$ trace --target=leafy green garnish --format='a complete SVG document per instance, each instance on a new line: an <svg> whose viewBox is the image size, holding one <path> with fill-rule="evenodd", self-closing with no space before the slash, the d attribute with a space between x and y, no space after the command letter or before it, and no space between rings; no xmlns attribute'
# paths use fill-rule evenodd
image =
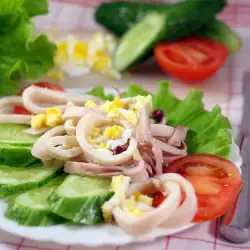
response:
<svg viewBox="0 0 250 250"><path fill-rule="evenodd" d="M122 92L120 96L123 98L137 96L137 95L146 96L150 94L148 91L147 91L142 87L136 84L132 83L131 83L128 88L126 92Z"/></svg>
<svg viewBox="0 0 250 250"><path fill-rule="evenodd" d="M27 11L29 16L31 16L44 15L48 14L49 7L48 0L41 0L37 1L31 0L24 0L24 7Z"/></svg>
<svg viewBox="0 0 250 250"><path fill-rule="evenodd" d="M107 100L112 101L114 99L114 95L110 94L105 94L105 91L104 86L96 86L96 87L91 90L91 91L85 93L87 94L98 97L104 100Z"/></svg>
<svg viewBox="0 0 250 250"><path fill-rule="evenodd" d="M230 150L230 145L232 142L231 133L227 130L232 128L227 118L222 115L221 110L219 106L215 106L213 110L209 112L204 109L204 105L202 99L202 94L200 90L195 89L191 89L184 100L180 100L175 97L171 91L169 82L161 82L157 93L153 97L153 109L163 109L167 117L168 125L172 126L183 125L189 127L189 132L186 141L189 154L200 153L214 154L223 157L227 158Z"/></svg>
<svg viewBox="0 0 250 250"><path fill-rule="evenodd" d="M220 106L216 106L210 111L205 110L202 98L203 97L201 91L196 89L191 89L185 99L183 100L178 99L170 90L170 82L163 81L159 83L159 87L157 93L152 95L153 105L153 109L160 109L164 111L166 115L168 125L173 126L181 125L189 127L189 131L186 140L187 148L189 154L200 154L204 153L217 155L226 158L228 157L230 150L230 145L232 142L231 132L229 130L231 129L231 125L227 118L222 115ZM131 97L139 95L147 95L150 93L142 88L142 87L135 84L131 84L126 92L123 92L123 97Z"/></svg>
<svg viewBox="0 0 250 250"><path fill-rule="evenodd" d="M53 60L56 49L56 45L50 42L45 35L33 36L34 27L34 23L30 16L34 16L40 14L46 14L48 11L48 0L40 0L38 5L37 1L25 0L0 0L0 23L1 21L0 33L0 96L11 94L15 94L17 91L17 83L22 77L31 79L36 78L50 70L54 65Z"/></svg>

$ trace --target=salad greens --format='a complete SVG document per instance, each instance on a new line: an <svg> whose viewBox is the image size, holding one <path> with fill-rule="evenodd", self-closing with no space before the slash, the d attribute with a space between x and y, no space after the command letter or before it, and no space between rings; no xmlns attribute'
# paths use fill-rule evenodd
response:
<svg viewBox="0 0 250 250"><path fill-rule="evenodd" d="M201 91L197 89L191 89L185 99L183 100L178 99L170 90L170 82L163 81L159 83L158 93L152 95L153 109L160 109L165 112L167 119L167 124L171 126L183 125L188 127L189 129L188 135L186 141L188 152L189 154L200 153L204 153L217 155L226 158L228 157L230 150L230 146L232 142L231 133L229 130L231 127L230 123L226 117L222 115L220 106L215 106L212 111L205 110L202 98L203 97ZM148 95L149 93L140 86L133 83L129 86L127 91L121 94L122 97L131 97L139 95ZM94 95L104 99L102 95Z"/></svg>
<svg viewBox="0 0 250 250"><path fill-rule="evenodd" d="M24 0L15 0L11 1L5 0L0 0L0 20L1 24L0 31L0 38L1 42L0 47L0 96L17 93L17 82L23 77L31 78L36 78L45 73L53 67L53 60L56 49L56 45L50 42L46 36L42 34L37 36L33 35L34 27L34 23L31 17L41 14L48 14L48 0L42 0L38 1Z"/></svg>
<svg viewBox="0 0 250 250"><path fill-rule="evenodd" d="M114 99L114 95L110 94L106 94L105 91L103 84L102 86L98 86L94 88L90 91L85 94L87 94L98 97L104 100L112 100Z"/></svg>
<svg viewBox="0 0 250 250"><path fill-rule="evenodd" d="M49 7L48 0L41 0L37 1L31 0L24 0L24 7L27 11L29 16L31 16L44 15L48 14Z"/></svg>
<svg viewBox="0 0 250 250"><path fill-rule="evenodd" d="M122 92L120 95L122 98L131 97L138 95L146 96L147 95L151 93L148 92L142 87L134 83L131 83L128 88L126 92Z"/></svg>

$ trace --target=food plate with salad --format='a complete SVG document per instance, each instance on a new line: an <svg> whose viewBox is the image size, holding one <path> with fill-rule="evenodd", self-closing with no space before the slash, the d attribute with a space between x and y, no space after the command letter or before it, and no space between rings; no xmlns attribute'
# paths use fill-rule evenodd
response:
<svg viewBox="0 0 250 250"><path fill-rule="evenodd" d="M224 214L236 201L242 182L239 168L241 163L238 147L232 139L230 122L221 113L220 107L216 106L210 111L205 110L200 90L192 89L184 100L178 99L171 91L169 82L161 81L156 94L150 93L139 85L131 84L124 92L118 89L106 90L101 85L91 90L74 93L74 90L65 91L53 84L37 83L27 87L16 96L4 97L0 99L0 136L1 154L0 197L4 200L0 202L0 228L21 236L38 240L53 241L64 244L81 244L90 246L113 245L150 240L160 236L169 235L186 229L196 224L215 219Z"/></svg>
<svg viewBox="0 0 250 250"><path fill-rule="evenodd" d="M238 52L242 45L239 36L224 23L215 19L228 3L224 0L188 0L174 4L153 4L122 2L101 4L94 13L95 21L112 33L105 36L98 32L89 42L73 36L56 40L46 34L35 34L32 17L48 13L48 1L41 0L38 5L28 0L16 0L10 5L7 0L0 0L1 22L5 24L0 30L1 43L0 50L0 110L0 199L0 228L14 234L38 240L54 241L64 244L80 244L94 246L107 244L120 245L138 241L152 240L156 237L172 234L186 229L196 224L216 219L235 205L242 183L239 167L241 163L238 148L232 139L230 122L222 115L220 107L216 106L210 111L205 110L200 89L191 89L185 99L178 99L171 91L169 81L161 81L155 94L133 83L123 90L116 87L110 90L101 85L91 89L65 90L59 85L46 82L37 82L18 92L20 80L35 79L45 75L60 82L66 74L72 78L97 72L119 80L125 72L153 57L163 71L176 78L197 83L214 75L222 66L230 53Z"/></svg>

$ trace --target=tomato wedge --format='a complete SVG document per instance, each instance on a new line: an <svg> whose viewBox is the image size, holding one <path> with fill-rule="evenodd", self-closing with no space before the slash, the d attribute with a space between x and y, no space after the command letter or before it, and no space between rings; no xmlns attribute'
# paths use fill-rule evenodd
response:
<svg viewBox="0 0 250 250"><path fill-rule="evenodd" d="M39 82L32 84L38 87L50 89L52 90L64 92L64 88L59 85L53 83L45 82ZM17 114L32 114L29 111L22 106L15 106L14 109L14 113ZM22 96L23 91L28 87L30 86L28 86L26 87L20 91L18 93L19 96Z"/></svg>
<svg viewBox="0 0 250 250"><path fill-rule="evenodd" d="M212 155L201 154L199 155L189 155L176 160L169 164L169 165L164 171L164 173L178 173L187 179L194 187L198 201L198 210L193 221L198 222L208 221L222 216L230 207L236 199L241 187L242 183L240 172L235 165L231 162L222 158Z"/></svg>
<svg viewBox="0 0 250 250"><path fill-rule="evenodd" d="M161 192L157 192L159 193L154 194L153 198L153 202L152 206L156 208L157 207L165 200L166 196L164 196ZM181 192L181 198L180 205L185 201L186 197L185 192Z"/></svg>
<svg viewBox="0 0 250 250"><path fill-rule="evenodd" d="M223 44L212 41L205 38L188 38L184 40L171 43L164 42L157 45L154 51L154 54L156 61L163 71L176 78L182 80L189 82L196 82L204 80L212 76L221 68L229 54L228 50Z"/></svg>

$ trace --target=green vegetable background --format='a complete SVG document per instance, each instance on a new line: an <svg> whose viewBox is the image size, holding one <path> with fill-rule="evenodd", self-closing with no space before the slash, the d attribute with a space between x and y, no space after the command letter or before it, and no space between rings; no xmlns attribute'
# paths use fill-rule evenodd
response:
<svg viewBox="0 0 250 250"><path fill-rule="evenodd" d="M56 48L55 44L50 42L46 36L42 34L35 36L34 33L34 24L32 17L34 16L48 13L48 0L38 0L40 1L32 0L1 0L0 3L0 51L0 96L12 94L16 94L17 90L17 84L21 77L23 77L31 79L36 78L45 73L53 67L53 59Z"/></svg>

